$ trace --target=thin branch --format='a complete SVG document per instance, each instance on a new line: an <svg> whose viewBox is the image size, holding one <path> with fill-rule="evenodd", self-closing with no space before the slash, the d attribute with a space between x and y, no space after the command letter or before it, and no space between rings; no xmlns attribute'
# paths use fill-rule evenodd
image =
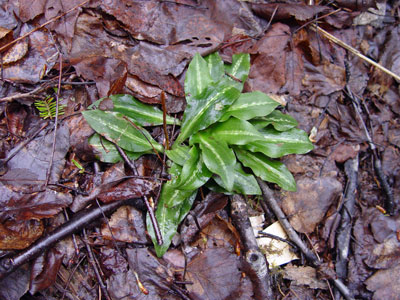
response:
<svg viewBox="0 0 400 300"><path fill-rule="evenodd" d="M89 242L85 227L84 229L83 227L83 234L84 238L83 241L86 247L86 248L88 255L88 260L94 272L102 292L105 296L106 300L111 300L111 298L107 290L107 288L102 278L98 267L96 263L94 254Z"/></svg>
<svg viewBox="0 0 400 300"><path fill-rule="evenodd" d="M374 143L362 117L359 105L360 105L358 100L347 85L347 91L348 95L352 100L353 106L360 121L365 134L369 145L373 153L374 161L374 167L376 174L386 196L385 208L390 215L394 215L395 209L395 203L394 199L393 192L382 169L382 164L379 158L377 149Z"/></svg>
<svg viewBox="0 0 400 300"><path fill-rule="evenodd" d="M59 104L60 92L61 88L62 68L62 54L59 50L56 44L55 44L57 51L59 55L59 68L60 68L59 72L59 76L58 87L56 97L56 111L54 125L54 131L52 149L49 165L46 176L46 181L45 186L47 186L49 182L52 168L53 164L54 156L56 145L56 141L58 124Z"/></svg>
<svg viewBox="0 0 400 300"><path fill-rule="evenodd" d="M152 225L153 226L157 241L158 244L161 245L163 244L163 240L161 232L159 228L158 222L155 216L154 209L150 204L148 199L147 196L143 195L143 199L147 208ZM134 174L134 175L138 175L138 173L135 165L134 164L128 157L122 148L120 148L116 143L115 145L119 153L131 169Z"/></svg>
<svg viewBox="0 0 400 300"><path fill-rule="evenodd" d="M13 272L22 265L28 262L38 256L58 242L71 234L80 230L87 226L97 219L101 217L103 213L108 214L114 211L122 205L130 204L134 205L141 199L130 199L126 200L118 201L106 204L100 208L99 207L86 209L83 210L74 215L71 219L57 228L48 235L41 238L25 250L13 257L4 258L0 260L0 279L4 278L9 274Z"/></svg>
<svg viewBox="0 0 400 300"><path fill-rule="evenodd" d="M163 90L161 94L161 99L163 114L163 126L166 143L166 150L169 150L169 140L167 128L166 119L166 111L165 94Z"/></svg>
<svg viewBox="0 0 400 300"><path fill-rule="evenodd" d="M0 103L3 102L11 102L17 99L26 98L42 98L42 97L35 95L49 88L50 87L46 84L37 88L32 91L25 93L19 93L9 96L1 98L0 99Z"/></svg>
<svg viewBox="0 0 400 300"><path fill-rule="evenodd" d="M290 224L285 215L279 206L272 192L265 183L261 179L257 178L258 183L262 191L265 200L273 211L277 217L282 226L288 235L288 236L299 248L309 261L316 262L315 267L319 265L317 256L304 244L300 237Z"/></svg>
<svg viewBox="0 0 400 300"><path fill-rule="evenodd" d="M326 38L344 48L365 61L379 69L385 73L391 76L397 80L400 81L400 76L391 71L380 64L377 63L371 59L364 55L358 50L352 47L334 36L321 28L314 24L311 27L314 31L322 33Z"/></svg>
<svg viewBox="0 0 400 300"><path fill-rule="evenodd" d="M345 162L345 171L347 178L347 183L342 211L341 215L341 223L336 237L337 245L337 252L335 268L339 279L344 279L347 277L347 271L348 257L350 249L350 244L352 225L352 221L354 213L354 209L356 200L356 195L358 183L358 176L359 160L357 155L354 159L350 159Z"/></svg>
<svg viewBox="0 0 400 300"><path fill-rule="evenodd" d="M274 212L288 236L299 248L305 256L310 263L315 267L321 267L321 262L317 257L303 242L297 233L291 225L287 219L285 215L279 206L272 192L269 188L265 182L258 178L257 177L257 181L262 191L264 199L268 204ZM351 295L348 289L340 279L332 279L337 289L342 293L343 297L347 300L352 300L354 299Z"/></svg>

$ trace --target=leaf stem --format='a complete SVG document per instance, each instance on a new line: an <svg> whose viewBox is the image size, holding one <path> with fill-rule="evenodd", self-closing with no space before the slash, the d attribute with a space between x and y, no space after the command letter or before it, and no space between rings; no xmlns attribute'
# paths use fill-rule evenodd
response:
<svg viewBox="0 0 400 300"><path fill-rule="evenodd" d="M157 219L156 219L153 207L150 205L149 200L147 196L143 195L143 199L147 208L152 225L153 226L157 241L158 244L161 245L163 244L163 240L162 236ZM135 165L134 164L128 157L122 148L120 148L116 143L115 146L117 149L119 153L131 169L133 173L137 176L138 172Z"/></svg>
<svg viewBox="0 0 400 300"><path fill-rule="evenodd" d="M165 94L163 90L161 94L161 99L163 115L163 126L165 138L166 151L170 149L169 144L169 140L166 123L166 109L165 98Z"/></svg>

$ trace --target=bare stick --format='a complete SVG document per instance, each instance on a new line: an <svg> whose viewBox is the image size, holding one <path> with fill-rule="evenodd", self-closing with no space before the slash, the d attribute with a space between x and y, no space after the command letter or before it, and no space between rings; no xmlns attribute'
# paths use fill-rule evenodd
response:
<svg viewBox="0 0 400 300"><path fill-rule="evenodd" d="M88 260L95 274L101 290L107 300L111 300L111 298L107 290L107 288L102 278L98 267L96 263L94 254L89 242L85 227L84 229L83 227L83 232L84 238L83 240L85 244L88 254Z"/></svg>
<svg viewBox="0 0 400 300"><path fill-rule="evenodd" d="M56 144L57 131L58 123L59 105L60 91L61 87L62 67L62 54L59 50L57 46L56 46L58 54L59 54L59 68L60 68L59 72L59 76L57 92L56 97L56 110L54 126L54 133L53 138L52 151L50 159L50 161L46 176L46 181L45 186L47 186L49 182L52 168L53 164L55 150Z"/></svg>
<svg viewBox="0 0 400 300"><path fill-rule="evenodd" d="M169 140L167 128L166 121L166 109L165 98L165 94L163 90L161 94L161 99L163 114L163 125L164 133L166 141L166 150L169 150Z"/></svg>
<svg viewBox="0 0 400 300"><path fill-rule="evenodd" d="M361 114L359 105L360 105L358 100L347 85L347 92L349 96L352 100L353 106L360 121L367 139L369 145L373 153L374 161L374 168L377 175L379 181L386 195L385 208L390 215L394 215L395 209L395 204L394 199L393 192L389 184L388 184L386 176L383 171L381 161L378 156L377 149L366 126Z"/></svg>
<svg viewBox="0 0 400 300"><path fill-rule="evenodd" d="M74 215L70 220L63 224L53 231L47 236L42 237L29 247L12 258L4 258L0 260L0 280L9 274L13 272L22 265L38 256L58 242L73 233L78 231L92 223L95 220L101 217L105 213L107 214L112 212L122 205L131 204L135 205L135 203L140 199L130 199L126 200L118 201L106 204L100 208L99 207L95 208L85 209Z"/></svg>
<svg viewBox="0 0 400 300"><path fill-rule="evenodd" d="M350 249L350 244L352 225L352 219L354 214L354 210L358 180L358 164L359 166L358 154L354 159L350 159L346 161L345 166L345 172L347 176L347 183L344 200L341 216L341 223L337 235L336 239L337 243L337 255L335 267L338 278L343 279L347 278L347 270L348 256Z"/></svg>
<svg viewBox="0 0 400 300"><path fill-rule="evenodd" d="M161 232L159 228L158 222L155 216L154 210L152 206L151 206L147 197L147 196L143 195L143 199L147 208L152 225L153 226L157 241L158 244L161 245L163 244L163 240ZM135 165L134 164L128 157L122 148L120 148L116 143L115 145L119 153L135 175L138 175L138 173Z"/></svg>
<svg viewBox="0 0 400 300"><path fill-rule="evenodd" d="M321 28L314 24L313 23L312 27L314 30L321 33L327 38L331 41L335 43L349 51L358 57L369 63L382 71L387 74L400 81L400 76L391 71L380 64L377 63L371 59L364 55L358 50L352 47L334 36Z"/></svg>
<svg viewBox="0 0 400 300"><path fill-rule="evenodd" d="M248 211L246 202L242 195L235 194L231 198L231 205L232 219L240 235L240 238L243 243L245 250L245 254L246 266L249 270L249 275L255 285L255 289L254 291L256 299L275 299L271 289L269 276L268 263L264 255L260 250L249 219Z"/></svg>
<svg viewBox="0 0 400 300"><path fill-rule="evenodd" d="M26 93L19 93L9 96L1 98L0 97L0 102L11 102L17 99L26 98L40 98L42 97L35 95L45 90L50 87L46 84Z"/></svg>
<svg viewBox="0 0 400 300"><path fill-rule="evenodd" d="M279 206L272 192L269 188L265 182L258 178L257 177L257 181L262 191L264 200L265 200L274 212L288 236L299 248L306 257L309 262L315 267L321 266L321 263L317 257L303 242L297 233L293 228L287 219L285 215ZM337 289L342 293L343 297L347 300L351 300L355 299L351 296L350 292L340 279L332 279Z"/></svg>
<svg viewBox="0 0 400 300"><path fill-rule="evenodd" d="M265 182L258 178L257 179L258 183L261 189L264 196L264 200L268 203L269 206L273 211L282 225L288 236L300 249L309 261L314 262L318 262L317 256L305 245L297 233L290 224L285 215L279 206L276 200L271 191L268 187ZM315 266L320 265L317 263Z"/></svg>

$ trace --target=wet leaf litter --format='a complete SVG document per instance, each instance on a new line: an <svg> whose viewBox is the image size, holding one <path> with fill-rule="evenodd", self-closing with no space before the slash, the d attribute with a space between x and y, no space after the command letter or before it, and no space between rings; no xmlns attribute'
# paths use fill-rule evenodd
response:
<svg viewBox="0 0 400 300"><path fill-rule="evenodd" d="M369 2L361 12L351 1L336 1L327 6L321 5L310 6L294 1L287 3L257 3L233 1L77 1L67 3L56 1L19 2L9 1L0 2L2 13L0 43L2 58L0 105L1 165L7 167L0 179L2 193L1 218L2 271L13 248L21 253L38 238L49 236L87 205L94 209L120 200L121 208L102 214L86 228L88 242L99 263L96 268L90 265L82 231L71 232L50 251L20 267L32 277L20 276L17 290L9 290L16 278L13 273L1 281L1 295L7 299L19 299L30 290L37 297L57 297L83 295L85 299L96 299L98 289L88 289L94 281L96 287L103 284L103 296L110 299L127 296L133 299L146 297L144 287L152 298L191 299L259 298L263 287L254 275L252 265L245 265L245 237L241 236L241 223L232 222L231 195L220 194L233 184L224 173L198 192L182 223L172 231L171 245L162 259L157 258L143 224L147 208L140 198L152 198L156 210L161 186L171 180L167 174L168 167L155 155L152 147L125 153L134 160L135 172L121 161L121 153L107 138L92 137L93 131L80 114L99 99L123 93L155 108L150 113L153 118L136 125L146 129L150 143L163 145L166 135L173 140L177 137L186 103L190 103L190 95L185 95L185 80L189 63L198 52L204 57L217 51L226 65L230 65L234 54L249 53L251 65L248 79L240 83L240 75L229 79L243 85L244 93L260 92L277 95L286 103L273 117L250 122L255 128L268 127L262 135L270 137L280 130L290 132L293 121L312 138L314 149L306 154L290 154L278 160L292 173L297 185L297 192L283 191L274 184L267 184L279 206L302 241L320 259L318 264L310 260L296 260L269 271L272 299L318 297L325 300L341 296L371 299L398 299L396 286L399 237L398 198L399 157L398 118L399 111L398 80L384 69L396 73L398 34L398 4ZM59 116L55 147L53 151L54 119L46 126L35 107L35 101L58 96L59 106L64 105L64 115ZM268 200L252 195L245 200L250 217L265 214L264 229L278 219ZM230 165L229 173L247 184L235 189L238 194L258 194L255 183L246 176L252 163L245 166ZM287 150L269 144L246 141L245 145L234 146L278 157ZM226 264L240 269L240 285L220 282L226 275ZM383 67L373 66L355 53L332 41L322 29ZM187 143L173 150L168 157L184 165ZM165 92L166 130L163 129L161 96ZM55 156L47 184L46 175L52 150ZM206 169L192 181L192 188L206 177ZM224 129L221 124L212 129L221 137ZM140 130L134 127L136 137L147 142ZM301 257L302 250L290 245L292 252ZM241 109L232 110L230 117L239 117ZM185 168L185 177L193 173L194 167ZM281 112L294 118L280 121ZM307 274L308 280L300 280L295 274ZM132 127L127 119L121 118L127 129ZM200 158L204 150L199 145L196 151ZM139 200L126 203L128 195ZM228 276L238 276L233 269ZM84 170L78 168L74 162L80 163ZM387 274L391 274L391 281L386 281ZM5 243L10 236L14 242ZM8 44L19 37L19 42Z"/></svg>

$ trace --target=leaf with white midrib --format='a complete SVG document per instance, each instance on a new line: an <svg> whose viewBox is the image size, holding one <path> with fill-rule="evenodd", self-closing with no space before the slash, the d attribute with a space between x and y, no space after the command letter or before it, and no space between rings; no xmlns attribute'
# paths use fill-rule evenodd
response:
<svg viewBox="0 0 400 300"><path fill-rule="evenodd" d="M272 128L265 128L259 131L262 135L263 139L251 142L245 145L244 148L253 152L259 152L263 153L268 156L274 158L280 157L289 154L303 154L308 152L313 149L313 146L309 139L307 134L302 130L295 128L289 130L284 132L278 131Z"/></svg>
<svg viewBox="0 0 400 300"><path fill-rule="evenodd" d="M187 102L190 102L194 98L199 96L203 94L209 84L211 84L212 80L208 67L207 62L203 59L199 53L196 53L193 58L188 67L184 84L186 97Z"/></svg>
<svg viewBox="0 0 400 300"><path fill-rule="evenodd" d="M82 114L85 119L93 129L101 135L120 146L122 148L134 152L142 152L152 150L154 146L158 152L163 152L163 147L155 141L147 131L143 128L133 126L129 121L125 120L120 113L99 110L83 111Z"/></svg>
<svg viewBox="0 0 400 300"><path fill-rule="evenodd" d="M200 99L193 99L192 103L189 103L185 111L181 128L181 132L175 142L175 146L181 144L184 140L198 131L203 129L216 122L224 113L227 106L236 100L239 95L239 91L235 88L231 86L215 86L211 85L205 93L205 97Z"/></svg>
<svg viewBox="0 0 400 300"><path fill-rule="evenodd" d="M160 109L153 105L148 105L141 102L130 95L122 94L124 95L115 95L109 96L113 103L113 111L119 112L123 114L132 119L133 122L139 125L144 126L154 126L163 124L163 113ZM166 118L166 124L179 124L180 121L171 117L167 115Z"/></svg>
<svg viewBox="0 0 400 300"><path fill-rule="evenodd" d="M244 120L242 120L232 117L226 121L218 123L208 130L209 131L208 135L213 136L215 139L224 141L229 144L242 145L255 141L264 139L263 137L255 128L252 124Z"/></svg>
<svg viewBox="0 0 400 300"><path fill-rule="evenodd" d="M250 93L242 93L236 101L229 107L227 111L221 119L223 121L227 119L231 116L244 120L249 120L256 117L260 117L265 116L271 113L279 104L267 95L259 91L255 91Z"/></svg>
<svg viewBox="0 0 400 300"><path fill-rule="evenodd" d="M254 174L266 181L272 182L278 184L282 188L286 190L292 191L296 191L296 184L292 174L288 170L285 165L277 161L270 160L270 159L261 153L253 153L239 148L235 148L235 152L238 158L244 166L251 168Z"/></svg>
<svg viewBox="0 0 400 300"><path fill-rule="evenodd" d="M202 151L204 161L208 169L212 172L220 176L229 191L232 191L234 179L231 175L236 162L236 158L232 149L228 147L226 143L222 141L218 141L210 137L200 135L200 147Z"/></svg>

